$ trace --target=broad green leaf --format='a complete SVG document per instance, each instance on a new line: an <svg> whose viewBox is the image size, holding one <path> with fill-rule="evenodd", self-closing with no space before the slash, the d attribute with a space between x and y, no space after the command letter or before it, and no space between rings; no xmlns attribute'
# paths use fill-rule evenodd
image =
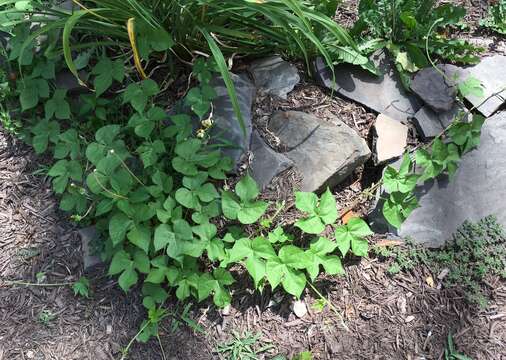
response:
<svg viewBox="0 0 506 360"><path fill-rule="evenodd" d="M248 174L239 181L235 188L237 196L238 195L242 202L248 202L254 200L258 196L259 192L258 187L255 181L252 177Z"/></svg>
<svg viewBox="0 0 506 360"><path fill-rule="evenodd" d="M146 253L147 252L139 251L141 250L136 250L134 254L134 258L133 259L134 265L137 270L142 273L147 274L150 272L150 259Z"/></svg>
<svg viewBox="0 0 506 360"><path fill-rule="evenodd" d="M176 191L175 195L175 199L182 205L187 208L194 209L200 209L200 202L198 196L193 192L185 188L180 188Z"/></svg>
<svg viewBox="0 0 506 360"><path fill-rule="evenodd" d="M130 242L135 245L141 249L146 253L150 252L149 251L149 247L151 242L151 231L150 227L143 225L136 225L127 233L127 237Z"/></svg>
<svg viewBox="0 0 506 360"><path fill-rule="evenodd" d="M296 198L296 202L295 202L297 209L307 213L312 214L316 213L317 206L318 202L318 198L316 194L312 193L302 192L296 192L295 194Z"/></svg>
<svg viewBox="0 0 506 360"><path fill-rule="evenodd" d="M120 276L118 280L118 283L122 289L126 292L133 286L138 283L138 275L137 273L134 269L130 268L124 271Z"/></svg>
<svg viewBox="0 0 506 360"><path fill-rule="evenodd" d="M319 234L325 230L325 226L319 216L310 216L310 217L303 219L297 220L295 224L295 226L299 228L306 233L311 234Z"/></svg>
<svg viewBox="0 0 506 360"><path fill-rule="evenodd" d="M238 212L241 208L241 206L238 201L238 198L232 192L228 191L224 191L221 198L221 202L223 213L225 217L231 220L233 220L237 219Z"/></svg>
<svg viewBox="0 0 506 360"><path fill-rule="evenodd" d="M111 261L109 268L108 274L110 275L114 275L118 274L124 270L128 268L132 267L132 261L129 254L125 251L121 250L116 252Z"/></svg>
<svg viewBox="0 0 506 360"><path fill-rule="evenodd" d="M261 201L256 201L254 202L249 202L241 205L241 206L237 212L237 217L239 221L243 224L253 224L264 214L268 207L268 203ZM225 209L224 212L225 214Z"/></svg>
<svg viewBox="0 0 506 360"><path fill-rule="evenodd" d="M249 275L253 278L255 287L257 288L260 282L264 277L266 273L266 266L265 261L255 256L251 256L246 259L245 264L246 270L247 268Z"/></svg>
<svg viewBox="0 0 506 360"><path fill-rule="evenodd" d="M285 274L284 278L282 281L283 288L290 294L294 295L294 296L299 299L305 287L306 283L306 278L303 272L289 268L287 268Z"/></svg>
<svg viewBox="0 0 506 360"><path fill-rule="evenodd" d="M397 192L390 194L390 196L385 202L383 206L383 214L388 222L398 229L401 225L414 209L418 206L418 202L415 196L407 194Z"/></svg>
<svg viewBox="0 0 506 360"><path fill-rule="evenodd" d="M337 220L338 214L335 199L328 188L323 194L322 194L318 208L318 214L325 224L333 224Z"/></svg>
<svg viewBox="0 0 506 360"><path fill-rule="evenodd" d="M278 255L281 262L288 266L292 268L299 269L303 269L309 266L309 260L307 254L300 248L296 246L292 245L286 245L281 248Z"/></svg>
<svg viewBox="0 0 506 360"><path fill-rule="evenodd" d="M114 246L118 245L120 243L124 240L127 231L133 223L125 214L121 213L117 213L109 220L109 234L112 242Z"/></svg>
<svg viewBox="0 0 506 360"><path fill-rule="evenodd" d="M155 251L158 251L165 248L171 241L175 241L175 236L173 232L171 230L170 226L166 224L161 224L156 228L154 236L154 245Z"/></svg>

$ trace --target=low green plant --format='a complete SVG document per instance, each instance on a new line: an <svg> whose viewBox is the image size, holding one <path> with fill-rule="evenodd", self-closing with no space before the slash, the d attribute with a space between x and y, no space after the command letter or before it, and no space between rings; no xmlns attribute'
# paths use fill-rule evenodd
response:
<svg viewBox="0 0 506 360"><path fill-rule="evenodd" d="M87 298L89 297L90 293L90 281L85 277L80 277L78 281L73 284L72 288L76 296L81 296Z"/></svg>
<svg viewBox="0 0 506 360"><path fill-rule="evenodd" d="M233 337L229 342L218 345L216 351L220 356L220 358L231 360L256 360L260 359L260 354L273 348L273 345L266 345L262 346L259 344L261 335L261 333L254 334L247 332L242 335L234 331L233 332Z"/></svg>
<svg viewBox="0 0 506 360"><path fill-rule="evenodd" d="M500 34L506 35L506 1L502 0L498 0L495 4L491 4L489 7L489 14L487 18L481 20L480 23L481 26L488 28Z"/></svg>
<svg viewBox="0 0 506 360"><path fill-rule="evenodd" d="M486 118L479 115L473 115L473 120L469 122L456 118L452 124L446 131L447 138L444 142L441 136L436 137L429 147L417 149L412 160L410 153L405 154L398 170L391 166L387 167L382 178L382 183L388 195L383 204L383 215L390 224L398 229L414 209L418 207L418 201L414 193L417 184L437 177L446 173L450 178L454 175L458 167L458 162L463 155L478 146L480 141L481 128Z"/></svg>
<svg viewBox="0 0 506 360"><path fill-rule="evenodd" d="M428 40L428 51L431 55L447 61L466 64L474 64L480 60L476 55L479 49L465 41L448 37L449 29L461 22L466 12L464 8L450 4L443 4L436 7L436 1L410 0L361 0L358 7L359 18L351 31L352 35L361 39L361 48L370 53L381 48L386 48L395 64L405 87L409 89L410 74L430 65L428 57L425 53L426 44ZM437 32L427 39L432 30Z"/></svg>
<svg viewBox="0 0 506 360"><path fill-rule="evenodd" d="M472 360L472 358L458 352L455 347L452 335L449 332L447 339L447 347L445 348L444 355L444 359L447 360Z"/></svg>
<svg viewBox="0 0 506 360"><path fill-rule="evenodd" d="M402 271L410 271L416 267L422 265L427 267L436 275L446 269L447 273L443 280L443 284L448 287L459 287L464 290L467 299L471 304L475 304L483 308L487 306L487 292L483 286L483 280L488 276L497 276L506 279L506 237L501 226L493 216L489 216L476 223L466 222L461 226L442 249L430 251L421 246L417 246L409 241L404 246L388 249L375 247L375 252L380 256L392 259L388 270L392 275Z"/></svg>
<svg viewBox="0 0 506 360"><path fill-rule="evenodd" d="M43 325L47 327L49 327L54 320L56 319L57 315L55 314L51 311L47 309L45 309L41 311L38 316L38 321Z"/></svg>

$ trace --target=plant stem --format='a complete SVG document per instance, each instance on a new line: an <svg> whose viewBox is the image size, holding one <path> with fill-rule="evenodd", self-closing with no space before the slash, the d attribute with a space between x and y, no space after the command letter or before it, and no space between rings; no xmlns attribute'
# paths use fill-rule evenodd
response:
<svg viewBox="0 0 506 360"><path fill-rule="evenodd" d="M350 330L346 324L345 323L343 317L339 311L328 299L324 297L310 281L307 282L312 289L320 298L322 300L330 307L337 316L339 319L343 328L348 332L350 332Z"/></svg>
<svg viewBox="0 0 506 360"><path fill-rule="evenodd" d="M121 359L119 360L125 360L130 348L135 340L151 323L151 321L147 321L144 325L129 342L127 345L127 347L121 352L123 353Z"/></svg>
<svg viewBox="0 0 506 360"><path fill-rule="evenodd" d="M17 285L26 286L46 287L56 287L71 286L75 283L49 283L51 284L43 283L32 283L21 281L6 281L6 285L9 286Z"/></svg>
<svg viewBox="0 0 506 360"><path fill-rule="evenodd" d="M122 165L127 171L140 185L145 187L146 185L135 175L121 158L115 151L114 154L118 159L121 163Z"/></svg>

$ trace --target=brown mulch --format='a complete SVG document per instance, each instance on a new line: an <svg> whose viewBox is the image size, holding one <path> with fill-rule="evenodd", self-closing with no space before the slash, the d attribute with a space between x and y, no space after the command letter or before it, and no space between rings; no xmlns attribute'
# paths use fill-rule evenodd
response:
<svg viewBox="0 0 506 360"><path fill-rule="evenodd" d="M485 310L479 310L466 304L459 290L430 287L426 280L429 275L436 279L437 275L424 268L417 268L414 273L389 276L386 272L387 265L374 258L348 262L346 275L341 277L322 277L314 285L329 299L341 315L349 331L345 330L339 317L327 305L321 312L313 306L319 297L309 288L302 297L310 313L301 319L296 318L290 307L293 299L279 291L272 293L267 289L262 293L251 291L252 285L245 274L235 273L234 300L227 316L208 303L194 305L190 315L205 331L199 332L191 329L177 317L170 316L161 326L161 344L153 340L146 344L133 343L129 359L163 359L162 346L167 359L217 359L216 346L230 338L232 331L261 333L261 343L275 346L258 359L269 359L278 353L290 356L309 349L315 359L440 359L448 333L452 333L459 350L475 359L506 359L506 283L492 279L487 282L493 290L491 305ZM0 132L0 316L0 360L35 359L120 359L122 350L136 333L145 314L138 291L131 291L127 296L120 291L114 281L104 276L105 270L101 269L90 275L93 293L90 299L76 298L69 286L50 287L7 285L8 280L36 281L36 273L45 272L47 283L63 283L75 281L81 276L82 263L79 240L75 230L58 210L47 180L32 173L39 166L36 158L27 147ZM172 301L166 309L181 315L182 305ZM44 325L40 318L42 312L49 312L54 318Z"/></svg>

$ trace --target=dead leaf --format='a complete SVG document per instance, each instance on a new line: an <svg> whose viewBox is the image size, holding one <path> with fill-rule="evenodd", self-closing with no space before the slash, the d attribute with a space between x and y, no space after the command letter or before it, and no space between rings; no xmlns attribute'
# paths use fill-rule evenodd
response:
<svg viewBox="0 0 506 360"><path fill-rule="evenodd" d="M433 276L430 276L426 278L426 282L428 285L429 286L432 288L434 288L435 285L434 280L432 277Z"/></svg>
<svg viewBox="0 0 506 360"><path fill-rule="evenodd" d="M376 243L375 246L380 247L399 246L403 244L404 243L402 240L398 240L386 239L385 240L381 240Z"/></svg>
<svg viewBox="0 0 506 360"><path fill-rule="evenodd" d="M351 210L345 212L341 217L343 224L345 224L345 225L353 218L359 217L358 214Z"/></svg>

